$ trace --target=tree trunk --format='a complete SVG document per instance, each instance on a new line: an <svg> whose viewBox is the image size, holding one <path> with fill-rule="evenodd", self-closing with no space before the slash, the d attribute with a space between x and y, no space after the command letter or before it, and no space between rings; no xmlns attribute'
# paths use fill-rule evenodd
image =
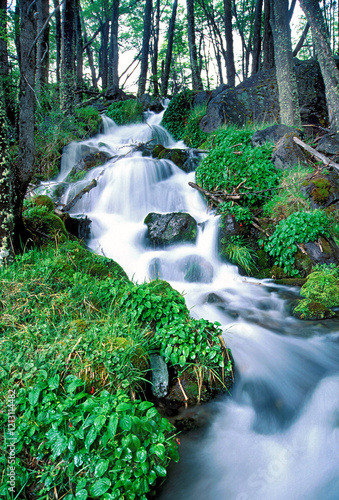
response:
<svg viewBox="0 0 339 500"><path fill-rule="evenodd" d="M148 64L149 46L151 30L152 4L152 0L146 0L145 5L144 17L143 38L141 58L141 66L139 79L138 86L138 93L137 93L139 97L145 93L147 76Z"/></svg>
<svg viewBox="0 0 339 500"><path fill-rule="evenodd" d="M118 71L119 55L118 39L119 17L119 0L113 0L112 10L111 27L110 52L109 50L109 84L119 88L119 75Z"/></svg>
<svg viewBox="0 0 339 500"><path fill-rule="evenodd" d="M171 63L172 59L173 43L175 27L175 23L177 10L178 0L174 0L172 8L172 13L169 25L167 47L165 65L163 75L161 90L162 96L166 97L168 90L168 85L170 70Z"/></svg>
<svg viewBox="0 0 339 500"><path fill-rule="evenodd" d="M78 91L83 89L83 42L80 12L80 1L76 0L75 3L76 39L76 86ZM80 91L77 95L77 99L80 103L82 99L82 94Z"/></svg>
<svg viewBox="0 0 339 500"><path fill-rule="evenodd" d="M37 47L36 63L37 67L36 71L36 78L37 90L39 94L48 82L49 62L49 23L44 27L49 15L49 0L37 0L37 31L38 35L43 29L42 35L38 38Z"/></svg>
<svg viewBox="0 0 339 500"><path fill-rule="evenodd" d="M152 68L152 78L154 90L154 95L159 95L159 89L157 69L158 63L158 48L159 42L160 20L160 0L156 0L155 15L154 29L153 46Z"/></svg>
<svg viewBox="0 0 339 500"><path fill-rule="evenodd" d="M55 32L56 54L56 77L57 83L60 83L60 77L61 55L61 18L60 9L57 9L55 13ZM55 10L59 4L59 0L53 0L53 3Z"/></svg>
<svg viewBox="0 0 339 500"><path fill-rule="evenodd" d="M200 74L198 61L197 54L197 50L195 38L195 33L194 10L194 0L186 0L187 10L187 21L188 41L190 58L190 62L192 74L192 86L194 90L203 90L203 86Z"/></svg>
<svg viewBox="0 0 339 500"><path fill-rule="evenodd" d="M14 172L13 184L16 197L15 206L13 207L14 225L14 246L19 248L21 238L24 232L24 228L22 218L22 213L23 201L30 181L34 171L34 164L35 148L34 139L35 113L35 97L34 93L35 81L35 73L36 53L34 44L35 38L35 12L31 0L21 0L19 5L20 13L20 47L19 56L20 78L19 103L19 148L17 161L13 167Z"/></svg>
<svg viewBox="0 0 339 500"><path fill-rule="evenodd" d="M225 28L226 48L226 61L227 81L228 85L235 87L235 74L234 53L233 45L232 22L232 0L224 0L224 24Z"/></svg>
<svg viewBox="0 0 339 500"><path fill-rule="evenodd" d="M86 52L91 73L92 80L92 84L95 89L97 89L97 81L94 63L92 51L90 46L88 43L86 29L83 23L82 22L82 27L84 39L84 41L86 48Z"/></svg>
<svg viewBox="0 0 339 500"><path fill-rule="evenodd" d="M66 114L73 114L75 98L75 73L74 75L75 64L75 4L74 0L65 0L63 5L62 20L62 90L61 94L62 102L62 107Z"/></svg>
<svg viewBox="0 0 339 500"><path fill-rule="evenodd" d="M289 126L301 126L301 120L299 106L297 86L292 57L291 37L288 16L288 0L279 0L279 2L271 0L271 18L274 43L275 65L279 96L280 118L280 123Z"/></svg>
<svg viewBox="0 0 339 500"><path fill-rule="evenodd" d="M261 30L262 12L263 0L257 0L255 8L255 16L254 25L253 32L254 30L253 39L252 64L252 75L258 72L259 68L261 48Z"/></svg>
<svg viewBox="0 0 339 500"><path fill-rule="evenodd" d="M101 29L101 44L99 54L99 65L102 82L102 90L106 89L108 85L108 52L109 30L109 22L107 19L106 22L102 24Z"/></svg>
<svg viewBox="0 0 339 500"><path fill-rule="evenodd" d="M1 35L0 40L0 77L2 81L8 77L9 69L8 57L7 38L7 0L0 0L0 31Z"/></svg>
<svg viewBox="0 0 339 500"><path fill-rule="evenodd" d="M0 266L10 258L12 254L13 244L13 203L14 199L13 195L11 171L10 167L8 142L7 121L5 105L1 81L0 79Z"/></svg>
<svg viewBox="0 0 339 500"><path fill-rule="evenodd" d="M331 128L337 131L339 130L339 72L332 57L327 31L319 4L313 0L300 0L300 4L306 16L307 20L310 25L313 37L313 41L316 51L325 86L325 91L329 117Z"/></svg>
<svg viewBox="0 0 339 500"><path fill-rule="evenodd" d="M271 19L271 15L270 0L264 0L264 30L263 51L264 55L263 64L263 70L271 70L274 66L274 46L273 37L270 20Z"/></svg>

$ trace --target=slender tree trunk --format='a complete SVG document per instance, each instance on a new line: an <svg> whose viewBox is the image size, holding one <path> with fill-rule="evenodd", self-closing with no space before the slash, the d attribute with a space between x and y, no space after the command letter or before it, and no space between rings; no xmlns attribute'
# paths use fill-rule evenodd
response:
<svg viewBox="0 0 339 500"><path fill-rule="evenodd" d="M156 0L155 15L154 30L153 45L153 49L152 66L151 64L152 70L152 78L154 89L154 95L159 95L158 73L157 69L158 63L158 47L159 43L160 21L160 0Z"/></svg>
<svg viewBox="0 0 339 500"><path fill-rule="evenodd" d="M81 21L80 6L80 0L75 0L75 11L76 33L76 86L78 91L83 89L83 41ZM77 99L80 103L82 99L82 94L81 92L77 94Z"/></svg>
<svg viewBox="0 0 339 500"><path fill-rule="evenodd" d="M226 48L226 61L227 81L228 85L235 87L235 75L234 52L233 45L232 22L232 0L224 0L224 24L225 28Z"/></svg>
<svg viewBox="0 0 339 500"><path fill-rule="evenodd" d="M293 58L296 57L301 49L302 48L307 36L310 26L308 22L307 22L304 29L302 34L292 54Z"/></svg>
<svg viewBox="0 0 339 500"><path fill-rule="evenodd" d="M119 20L119 0L113 0L112 10L111 27L110 52L109 50L109 84L119 88L119 75L118 71L119 57L118 36Z"/></svg>
<svg viewBox="0 0 339 500"><path fill-rule="evenodd" d="M38 34L43 30L42 34L39 38L37 44L37 55L36 66L37 64L36 81L37 91L40 93L48 82L49 64L49 26L48 24L43 28L48 18L49 14L49 0L37 0L37 32Z"/></svg>
<svg viewBox="0 0 339 500"><path fill-rule="evenodd" d="M166 98L168 90L168 85L170 70L171 63L172 59L173 43L175 27L175 23L177 10L178 0L174 0L172 8L172 12L170 21L169 26L167 40L168 38L167 45L166 58L165 63L162 82L161 91L162 95Z"/></svg>
<svg viewBox="0 0 339 500"><path fill-rule="evenodd" d="M75 7L74 0L66 0L63 5L62 34L62 91L61 95L62 101L62 107L67 114L73 114L75 98L75 75L74 73L75 67Z"/></svg>
<svg viewBox="0 0 339 500"><path fill-rule="evenodd" d="M203 90L203 86L199 69L198 59L197 54L197 50L195 38L195 33L194 10L194 0L186 0L187 10L187 19L188 41L190 58L190 62L192 75L192 85L194 90Z"/></svg>
<svg viewBox="0 0 339 500"><path fill-rule="evenodd" d="M263 51L264 55L263 64L263 70L271 70L274 66L274 46L273 37L270 20L271 19L271 15L270 0L264 0L264 30Z"/></svg>
<svg viewBox="0 0 339 500"><path fill-rule="evenodd" d="M0 77L3 81L8 77L9 69L8 57L7 38L7 0L0 0L0 31L1 35L0 40Z"/></svg>
<svg viewBox="0 0 339 500"><path fill-rule="evenodd" d="M92 51L90 45L88 44L88 40L87 36L86 29L83 23L82 22L82 26L84 41L84 43L86 47L86 52L91 73L92 80L92 84L95 89L97 89L97 81L96 74L93 57Z"/></svg>
<svg viewBox="0 0 339 500"><path fill-rule="evenodd" d="M275 63L277 81L279 96L280 118L280 122L285 125L292 126L301 126L301 121L298 96L297 85L293 64L292 53L290 28L288 19L288 0L279 0L279 2L271 0L271 12L272 28L274 41Z"/></svg>
<svg viewBox="0 0 339 500"><path fill-rule="evenodd" d="M317 55L325 86L325 91L329 117L331 129L339 130L339 72L333 59L330 48L330 44L327 31L319 4L313 0L300 0L300 4L306 16L307 20L311 27L314 43Z"/></svg>
<svg viewBox="0 0 339 500"><path fill-rule="evenodd" d="M7 119L2 84L0 79L0 266L12 257L14 229L13 224L14 201L11 170L9 158L9 154L7 124Z"/></svg>
<svg viewBox="0 0 339 500"><path fill-rule="evenodd" d="M263 0L256 0L255 13L254 25L253 32L254 30L253 39L252 63L252 75L259 71L260 58L261 48L261 30L262 12Z"/></svg>
<svg viewBox="0 0 339 500"><path fill-rule="evenodd" d="M147 76L148 65L149 47L151 28L152 4L152 0L146 0L145 5L144 17L143 38L141 60L141 66L139 79L138 86L138 96L140 97L145 93Z"/></svg>
<svg viewBox="0 0 339 500"><path fill-rule="evenodd" d="M107 19L106 22L102 24L101 29L101 44L99 54L99 65L102 82L102 89L106 89L108 85L108 53L109 31L109 22Z"/></svg>
<svg viewBox="0 0 339 500"><path fill-rule="evenodd" d="M55 13L55 33L56 55L56 78L58 85L60 82L60 77L61 55L61 16L60 9L57 9ZM59 5L59 1L57 0L53 0L54 9L55 8Z"/></svg>
<svg viewBox="0 0 339 500"><path fill-rule="evenodd" d="M34 44L35 36L35 11L30 0L20 0L19 8L20 12L20 47L19 56L20 78L19 103L19 149L17 162L14 165L14 175L13 184L16 196L15 205L13 209L14 223L14 246L19 247L21 238L24 232L24 228L22 220L22 215L23 201L30 181L34 172L35 152L34 134L35 118L35 97L34 93L35 83L35 73L36 53Z"/></svg>

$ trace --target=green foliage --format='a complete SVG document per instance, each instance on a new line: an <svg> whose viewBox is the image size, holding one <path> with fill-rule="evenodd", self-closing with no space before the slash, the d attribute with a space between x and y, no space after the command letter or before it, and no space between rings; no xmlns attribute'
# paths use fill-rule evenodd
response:
<svg viewBox="0 0 339 500"><path fill-rule="evenodd" d="M241 236L231 236L231 242L225 247L224 252L225 256L234 264L240 266L248 275L252 275L257 268L256 267L254 258L256 254L254 250L249 246Z"/></svg>
<svg viewBox="0 0 339 500"><path fill-rule="evenodd" d="M129 99L125 101L114 102L110 105L107 110L106 115L113 120L116 124L121 125L126 125L132 123L138 123L142 122L142 118L143 108L142 104L138 101L133 99Z"/></svg>
<svg viewBox="0 0 339 500"><path fill-rule="evenodd" d="M17 468L16 480L18 492L24 486L26 490L31 489L42 498L52 498L56 487L59 496L68 495L64 498L101 498L109 500L132 499L146 500L146 495L158 477L166 477L166 467L171 459L178 460L177 445L173 435L174 428L166 419L162 418L151 402L130 399L124 392L118 391L113 395L103 389L94 394L86 392L83 380L69 374L61 384L58 374L50 377L41 372L39 382L34 386L18 390L16 401L16 432L15 437ZM25 470L22 465L27 461L24 450L29 450L30 455L37 465ZM5 486L0 487L1 496L6 493ZM4 429L7 416L3 415L2 422Z"/></svg>
<svg viewBox="0 0 339 500"><path fill-rule="evenodd" d="M174 139L179 140L183 138L185 133L185 128L187 124L194 96L194 92L188 89L184 89L173 97L164 113L163 117L162 124L170 133L174 138Z"/></svg>
<svg viewBox="0 0 339 500"><path fill-rule="evenodd" d="M201 120L206 114L206 105L191 109L187 121L182 139L183 139L186 145L193 148L197 148L201 146L201 144L205 142L208 136L209 135L202 131L199 125Z"/></svg>
<svg viewBox="0 0 339 500"><path fill-rule="evenodd" d="M249 209L245 207L238 205L232 204L232 202L224 202L219 204L218 208L217 213L221 214L225 214L230 213L234 217L237 222L242 223L251 223L253 219L253 215Z"/></svg>
<svg viewBox="0 0 339 500"><path fill-rule="evenodd" d="M242 182L241 192L249 192L239 203L248 207L262 203L267 196L267 192L254 194L255 191L264 191L276 186L279 180L281 173L276 169L271 161L272 146L268 144L260 147L253 148L250 143L250 138L253 134L253 131L245 130L238 130L230 128L220 130L211 141L214 141L215 147L201 162L196 172L196 180L199 185L208 190L212 191L218 189L224 190L230 194Z"/></svg>
<svg viewBox="0 0 339 500"><path fill-rule="evenodd" d="M157 329L154 341L160 346L160 352L164 357L166 362L170 361L174 365L179 365L181 369L187 368L187 364L194 363L205 368L214 369L218 367L225 368L225 353L223 349L222 334L219 323L212 323L203 319L197 320L191 318L182 324L175 321L164 328ZM230 360L226 364L226 371L231 371L232 366Z"/></svg>
<svg viewBox="0 0 339 500"><path fill-rule="evenodd" d="M301 295L311 300L322 303L324 305L328 308L332 307L339 306L339 291L338 268L334 265L330 267L325 265L320 265L315 267L313 272L308 277L306 282L301 289Z"/></svg>
<svg viewBox="0 0 339 500"><path fill-rule="evenodd" d="M297 244L305 243L317 240L318 236L329 236L328 229L328 219L326 213L320 210L316 210L309 212L295 212L285 219L279 222L272 236L270 236L266 242L259 240L258 242L272 257L276 257L275 264L283 268L284 271L292 276L298 274L298 270L292 269L295 261L295 255L298 249Z"/></svg>
<svg viewBox="0 0 339 500"><path fill-rule="evenodd" d="M327 319L332 317L336 314L329 309L323 304L309 299L302 299L294 309L292 314L300 319L307 320L314 320Z"/></svg>
<svg viewBox="0 0 339 500"><path fill-rule="evenodd" d="M322 178L318 179L312 180L312 184L316 185L315 186L315 190L314 188L311 193L312 198L315 202L319 204L323 204L327 202L329 197L333 190L331 184L328 179L324 178Z"/></svg>
<svg viewBox="0 0 339 500"><path fill-rule="evenodd" d="M301 192L301 187L307 177L313 170L312 168L299 165L287 170L283 171L280 181L279 190L277 190L271 199L267 201L263 208L263 214L265 216L280 220L287 217L295 212L306 211L310 211L310 206L309 202Z"/></svg>

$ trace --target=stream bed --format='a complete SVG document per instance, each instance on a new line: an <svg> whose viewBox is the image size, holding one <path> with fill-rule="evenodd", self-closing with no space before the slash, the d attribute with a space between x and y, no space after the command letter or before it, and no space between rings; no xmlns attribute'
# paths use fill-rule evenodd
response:
<svg viewBox="0 0 339 500"><path fill-rule="evenodd" d="M98 179L98 185L81 199L71 210L72 217L87 215L92 221L90 247L93 251L115 259L137 283L156 277L169 281L173 287L184 294L192 315L221 323L227 347L231 347L235 363L235 383L229 395L224 395L198 409L209 425L181 437L180 462L170 466L168 477L158 496L158 500L320 500L339 500L339 322L334 320L319 322L304 322L290 316L289 303L298 296L298 289L278 286L269 280L261 281L240 276L235 266L221 262L217 254L218 218L207 212L205 203L197 191L188 186L189 181L194 181L194 172L186 174L168 160L158 160L142 156L141 152L131 152L131 146L153 140L154 145L160 143L167 147L184 147L183 143L176 143L160 125L162 115L149 113L146 117L147 123L119 127L104 117L104 133L81 143L71 143L64 151L58 182L62 182L85 151L104 151L112 157L105 165L88 171L85 179L70 185L61 202L66 203L93 179ZM149 212L165 213L187 211L198 222L198 236L195 244L175 245L166 249L156 250L147 246L145 218ZM186 281L182 263L198 258L213 267L213 278L207 283Z"/></svg>

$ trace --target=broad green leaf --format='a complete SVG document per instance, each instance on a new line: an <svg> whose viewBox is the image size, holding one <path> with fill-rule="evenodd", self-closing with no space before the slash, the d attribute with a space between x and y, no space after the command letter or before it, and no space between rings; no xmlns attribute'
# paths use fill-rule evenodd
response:
<svg viewBox="0 0 339 500"><path fill-rule="evenodd" d="M98 432L99 432L105 423L106 419L107 418L103 415L100 415L96 417L94 421L94 426Z"/></svg>
<svg viewBox="0 0 339 500"><path fill-rule="evenodd" d="M102 495L107 492L111 485L111 481L107 478L101 478L95 482L91 488L90 493L91 495L95 497L99 497Z"/></svg>
<svg viewBox="0 0 339 500"><path fill-rule="evenodd" d="M153 403L149 401L144 401L140 403L138 407L139 409L139 410L143 411L148 409L152 407L153 405Z"/></svg>
<svg viewBox="0 0 339 500"><path fill-rule="evenodd" d="M118 404L116 408L116 411L119 412L124 412L132 408L132 403L128 402L123 402L119 404Z"/></svg>
<svg viewBox="0 0 339 500"><path fill-rule="evenodd" d="M85 446L86 450L89 450L91 445L92 445L95 440L97 436L97 431L92 427L87 434L85 441Z"/></svg>
<svg viewBox="0 0 339 500"><path fill-rule="evenodd" d="M38 401L41 390L38 386L31 391L30 392L28 396L29 401L32 406L35 406Z"/></svg>
<svg viewBox="0 0 339 500"><path fill-rule="evenodd" d="M159 416L159 414L156 408L152 407L154 408L150 408L146 413L146 417L149 419L151 419L156 416Z"/></svg>
<svg viewBox="0 0 339 500"><path fill-rule="evenodd" d="M102 459L98 461L95 467L94 476L97 478L101 477L107 470L109 465L109 459L103 460L105 459Z"/></svg>
<svg viewBox="0 0 339 500"><path fill-rule="evenodd" d="M64 436L59 436L56 441L52 444L51 451L52 449L52 455L53 459L54 459L60 456L63 451L67 448L68 441L66 437Z"/></svg>
<svg viewBox="0 0 339 500"><path fill-rule="evenodd" d="M128 431L131 429L132 423L131 417L128 415L124 415L126 416L122 416L119 421L119 424L122 430Z"/></svg>
<svg viewBox="0 0 339 500"><path fill-rule="evenodd" d="M146 461L147 457L147 452L145 448L141 447L136 453L135 461L137 462L144 463Z"/></svg>
<svg viewBox="0 0 339 500"><path fill-rule="evenodd" d="M88 497L88 493L86 489L82 489L78 491L75 496L76 500L86 500Z"/></svg>
<svg viewBox="0 0 339 500"><path fill-rule="evenodd" d="M164 477L167 475L166 469L162 466L158 464L156 465L154 465L154 469L159 476Z"/></svg>
<svg viewBox="0 0 339 500"><path fill-rule="evenodd" d="M163 459L165 457L166 451L165 447L163 444L159 443L154 445L153 444L152 450L153 448L153 453L154 453L161 459Z"/></svg>

